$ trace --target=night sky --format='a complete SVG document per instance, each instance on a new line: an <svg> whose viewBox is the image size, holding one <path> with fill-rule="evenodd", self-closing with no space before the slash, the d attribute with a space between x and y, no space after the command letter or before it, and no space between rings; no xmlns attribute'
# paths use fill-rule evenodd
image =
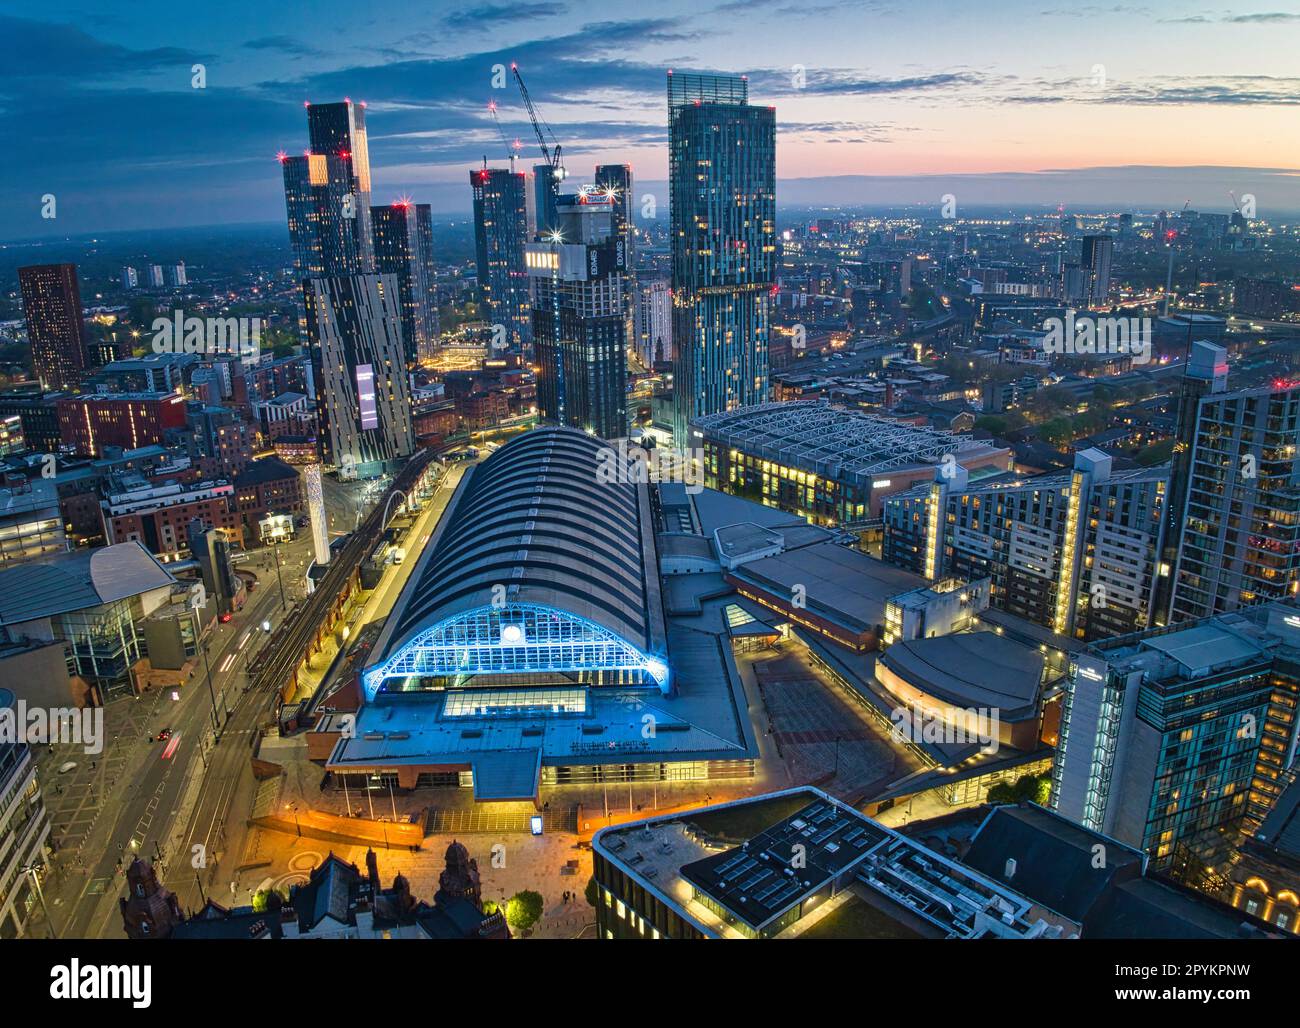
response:
<svg viewBox="0 0 1300 1028"><path fill-rule="evenodd" d="M1205 209L1229 210L1228 189L1255 195L1261 217L1300 209L1300 160L1298 47L1300 14L1277 4L1191 9L1186 3L1073 7L1053 0L969 3L762 1L579 4L545 0L515 4L223 2L198 5L148 0L97 12L87 3L46 2L0 4L0 135L9 151L0 165L0 239L121 229L275 221L285 216L276 151L301 152L307 141L303 101L367 100L375 204L406 194L449 214L469 211L468 169L484 157L502 164L507 150L486 110L495 97L507 136L521 139L526 165L539 157L516 91L492 89L492 66L517 60L534 98L564 147L574 180L587 179L596 162L632 162L641 192L660 191L666 174L664 76L668 68L748 73L751 101L777 106L780 205L934 202L947 191L967 205L1008 202L1180 208L1186 199ZM57 196L58 219L41 219L42 196ZM191 86L194 64L206 66L206 88Z"/></svg>

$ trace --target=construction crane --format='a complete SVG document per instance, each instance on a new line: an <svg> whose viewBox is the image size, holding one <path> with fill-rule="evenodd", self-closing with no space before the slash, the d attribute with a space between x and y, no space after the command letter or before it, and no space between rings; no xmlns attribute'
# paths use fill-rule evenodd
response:
<svg viewBox="0 0 1300 1028"><path fill-rule="evenodd" d="M508 140L499 119L497 102L491 99L488 104L488 109L492 116L508 156L511 171L514 172L515 164L518 153L522 148L522 143L516 138L513 143Z"/></svg>
<svg viewBox="0 0 1300 1028"><path fill-rule="evenodd" d="M562 147L558 142L550 128L538 114L516 65L512 62L511 69L528 113L539 145L547 164L552 168L555 181L562 181L567 175L562 158ZM550 135L550 146L547 141L547 135ZM542 129L545 124L545 133Z"/></svg>

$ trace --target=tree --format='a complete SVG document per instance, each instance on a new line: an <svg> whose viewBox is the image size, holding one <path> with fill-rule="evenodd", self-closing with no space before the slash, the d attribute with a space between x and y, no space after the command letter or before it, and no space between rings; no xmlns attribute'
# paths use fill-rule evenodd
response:
<svg viewBox="0 0 1300 1028"><path fill-rule="evenodd" d="M1171 460L1175 444L1174 439L1168 439L1151 445L1143 449L1136 455L1135 459L1138 464L1145 467L1155 466Z"/></svg>
<svg viewBox="0 0 1300 1028"><path fill-rule="evenodd" d="M599 898L600 897L599 888L593 876L589 879L584 892L584 896L589 905L594 908L598 906Z"/></svg>
<svg viewBox="0 0 1300 1028"><path fill-rule="evenodd" d="M1052 385L1036 390L1028 402L1029 410L1042 419L1064 413L1072 413L1077 409L1078 401L1074 393L1069 389L1056 385Z"/></svg>
<svg viewBox="0 0 1300 1028"><path fill-rule="evenodd" d="M1064 417L1055 417L1040 424L1035 431L1040 439L1055 447L1059 447L1071 441L1075 436L1071 420Z"/></svg>
<svg viewBox="0 0 1300 1028"><path fill-rule="evenodd" d="M973 429L987 431L995 437L1002 437L1006 435L1009 426L1008 419L997 415L983 415L974 422Z"/></svg>
<svg viewBox="0 0 1300 1028"><path fill-rule="evenodd" d="M498 912L500 908L496 901L490 899L482 901L482 913L489 916Z"/></svg>
<svg viewBox="0 0 1300 1028"><path fill-rule="evenodd" d="M507 903L506 918L508 925L519 932L525 932L532 928L541 917L544 907L543 897L534 890L522 890L514 895Z"/></svg>
<svg viewBox="0 0 1300 1028"><path fill-rule="evenodd" d="M268 901L272 893L278 892L282 901L287 901L287 898L282 891L271 889L257 891L253 898L252 906L255 913L263 913L267 911L268 907Z"/></svg>
<svg viewBox="0 0 1300 1028"><path fill-rule="evenodd" d="M1048 775L1024 775L1013 783L1001 782L989 788L986 801L992 804L1014 804L1024 802L1031 802L1045 806L1050 796L1050 779Z"/></svg>

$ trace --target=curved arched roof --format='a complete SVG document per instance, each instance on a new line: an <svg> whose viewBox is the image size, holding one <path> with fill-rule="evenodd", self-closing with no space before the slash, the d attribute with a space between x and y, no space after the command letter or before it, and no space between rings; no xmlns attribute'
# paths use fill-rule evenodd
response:
<svg viewBox="0 0 1300 1028"><path fill-rule="evenodd" d="M430 556L416 570L416 581L406 588L384 651L393 652L415 633L462 612L499 603L528 603L557 608L589 619L645 651L658 633L654 620L659 588L647 588L647 577L658 573L650 533L642 523L648 514L645 485L609 480L615 452L605 442L570 428L543 428L518 436L473 470L467 484L463 485Z"/></svg>

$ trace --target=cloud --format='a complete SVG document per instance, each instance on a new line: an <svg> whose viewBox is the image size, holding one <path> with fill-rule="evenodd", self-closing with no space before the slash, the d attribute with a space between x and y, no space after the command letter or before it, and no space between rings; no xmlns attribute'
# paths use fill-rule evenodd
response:
<svg viewBox="0 0 1300 1028"><path fill-rule="evenodd" d="M1231 105L1300 106L1300 78L1265 76L1158 76L1134 81L1107 79L1103 86L1091 84L1087 79L1027 81L1021 91L1003 93L1002 102L1018 104L1113 104L1146 106Z"/></svg>
<svg viewBox="0 0 1300 1028"><path fill-rule="evenodd" d="M273 35L250 40L243 44L243 48L257 51L270 50L277 51L293 57L320 57L323 52L291 37L283 35Z"/></svg>
<svg viewBox="0 0 1300 1028"><path fill-rule="evenodd" d="M137 50L99 40L73 25L42 22L0 14L0 79L73 79L77 81L107 78L174 68L183 69L187 80L192 63L209 61L211 56L183 48L167 47Z"/></svg>
<svg viewBox="0 0 1300 1028"><path fill-rule="evenodd" d="M557 16L567 12L567 4L546 0L509 5L484 4L447 15L442 21L446 27L461 31L485 31L505 23L514 23Z"/></svg>
<svg viewBox="0 0 1300 1028"><path fill-rule="evenodd" d="M1161 20L1168 24L1218 24L1263 25L1300 23L1300 14L1287 12L1259 12L1261 13L1210 15L1206 14L1191 15Z"/></svg>
<svg viewBox="0 0 1300 1028"><path fill-rule="evenodd" d="M825 69L809 68L804 70L804 85L795 85L791 71L765 72L750 77L759 87L774 95L829 94L840 96L866 96L929 91L950 88L966 88L983 84L986 80L984 76L967 71L945 72L896 78L863 77L859 71L848 69Z"/></svg>

